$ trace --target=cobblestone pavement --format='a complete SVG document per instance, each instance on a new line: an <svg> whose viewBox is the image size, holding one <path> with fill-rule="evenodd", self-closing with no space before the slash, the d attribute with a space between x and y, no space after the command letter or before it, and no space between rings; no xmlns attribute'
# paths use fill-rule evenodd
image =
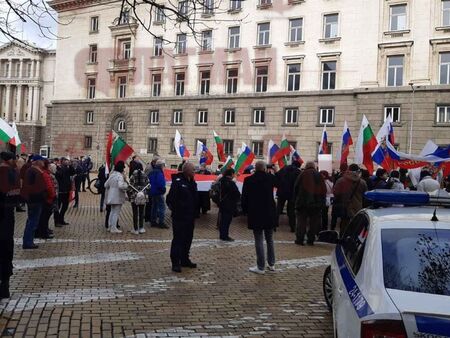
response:
<svg viewBox="0 0 450 338"><path fill-rule="evenodd" d="M36 240L41 246L36 250L22 251L21 241L26 215L19 212L16 221L15 274L12 280L12 299L0 304L0 337L265 337L332 337L331 315L327 311L322 294L322 275L332 246L320 243L312 247L300 247L293 244L294 236L288 231L287 218L283 215L281 228L276 232L277 271L263 275L248 273L248 267L256 265L252 233L246 227L244 218L233 219L231 235L237 241L229 244L219 241L215 224L217 212L215 208L197 222L191 259L199 264L199 269L184 269L182 274L171 273L169 254L171 231L152 228L140 236L131 234L131 209L129 204L124 208L120 220L124 233L117 235L107 233L103 226L104 216L97 207L98 197L88 192L81 194L80 208L70 208L67 218L70 225L55 229L56 238L52 240Z"/></svg>

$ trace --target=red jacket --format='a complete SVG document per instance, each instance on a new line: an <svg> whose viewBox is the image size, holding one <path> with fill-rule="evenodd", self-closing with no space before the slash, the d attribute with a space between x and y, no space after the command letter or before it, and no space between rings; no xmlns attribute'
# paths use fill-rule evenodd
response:
<svg viewBox="0 0 450 338"><path fill-rule="evenodd" d="M48 170L44 169L42 175L43 173L43 178L45 183L47 194L46 199L46 203L48 204L52 204L54 201L56 197L56 190L52 179Z"/></svg>

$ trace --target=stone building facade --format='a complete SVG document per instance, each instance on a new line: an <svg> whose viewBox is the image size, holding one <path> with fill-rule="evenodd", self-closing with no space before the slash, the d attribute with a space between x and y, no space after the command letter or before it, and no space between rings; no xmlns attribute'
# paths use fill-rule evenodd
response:
<svg viewBox="0 0 450 338"><path fill-rule="evenodd" d="M99 163L103 157L106 134L113 129L123 136L145 160L157 152L172 164L179 162L171 146L176 128L180 131L188 148L193 153L197 139L204 140L214 153L213 129L224 139L226 152L235 155L242 142L249 144L258 156L264 156L269 138L278 142L284 133L306 159L315 159L323 127L327 126L328 138L334 154L339 145L344 121L348 122L355 141L363 113L367 116L376 133L388 113L394 116L397 147L404 151L419 152L429 138L440 144L449 144L450 110L450 0L438 0L259 0L221 2L216 8L211 0L197 14L205 21L194 37L183 22L170 20L156 9L149 15L142 6L137 8L138 18L146 18L151 34L126 10L119 19L120 2L103 0L54 0L49 3L59 14L60 20L71 20L69 24L59 26L58 35L66 37L57 43L55 95L49 111L46 141L51 147L53 155L77 156L90 153ZM190 15L189 2L180 1L176 6Z"/></svg>
<svg viewBox="0 0 450 338"><path fill-rule="evenodd" d="M15 122L18 128L19 134L27 150L37 152L42 144L44 133L43 129L46 124L46 106L50 103L53 96L53 90L55 63L55 51L41 49L30 45L26 45L15 42L11 42L0 47L0 117L10 123Z"/></svg>

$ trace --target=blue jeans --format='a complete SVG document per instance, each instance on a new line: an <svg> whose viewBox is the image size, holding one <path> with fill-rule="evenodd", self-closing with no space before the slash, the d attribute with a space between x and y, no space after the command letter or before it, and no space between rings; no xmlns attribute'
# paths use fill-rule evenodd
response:
<svg viewBox="0 0 450 338"><path fill-rule="evenodd" d="M151 223L156 223L158 218L159 224L163 224L164 223L165 215L165 205L164 196L162 195L154 195L156 196L152 196L152 202L151 219Z"/></svg>
<svg viewBox="0 0 450 338"><path fill-rule="evenodd" d="M229 231L230 225L232 221L233 215L231 212L227 211L220 211L219 217L220 217L219 225L220 235L220 239L224 240L229 238Z"/></svg>
<svg viewBox="0 0 450 338"><path fill-rule="evenodd" d="M267 247L267 261L270 266L274 266L275 262L275 257L273 237L273 229L259 229L257 230L253 230L254 234L257 259L257 265L260 270L264 270L265 266L264 238L264 236L266 241Z"/></svg>
<svg viewBox="0 0 450 338"><path fill-rule="evenodd" d="M27 247L28 246L32 246L34 243L34 235L39 223L40 218L42 210L42 203L31 203L33 204L27 203L28 218L27 219L23 237L23 246Z"/></svg>

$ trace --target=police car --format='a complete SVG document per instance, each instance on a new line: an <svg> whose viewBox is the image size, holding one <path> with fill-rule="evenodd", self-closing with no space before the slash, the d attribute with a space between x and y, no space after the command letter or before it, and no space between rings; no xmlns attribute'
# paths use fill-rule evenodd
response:
<svg viewBox="0 0 450 338"><path fill-rule="evenodd" d="M367 198L378 203L388 203L396 206L373 209L364 209L353 218L341 238L337 239L337 233L325 232L319 236L325 241L337 244L331 258L331 264L324 273L323 286L325 299L333 315L335 337L391 338L412 337L450 337L450 208L450 199L446 197L430 197L427 193L408 192L374 191L366 193ZM445 208L436 208L437 204Z"/></svg>

